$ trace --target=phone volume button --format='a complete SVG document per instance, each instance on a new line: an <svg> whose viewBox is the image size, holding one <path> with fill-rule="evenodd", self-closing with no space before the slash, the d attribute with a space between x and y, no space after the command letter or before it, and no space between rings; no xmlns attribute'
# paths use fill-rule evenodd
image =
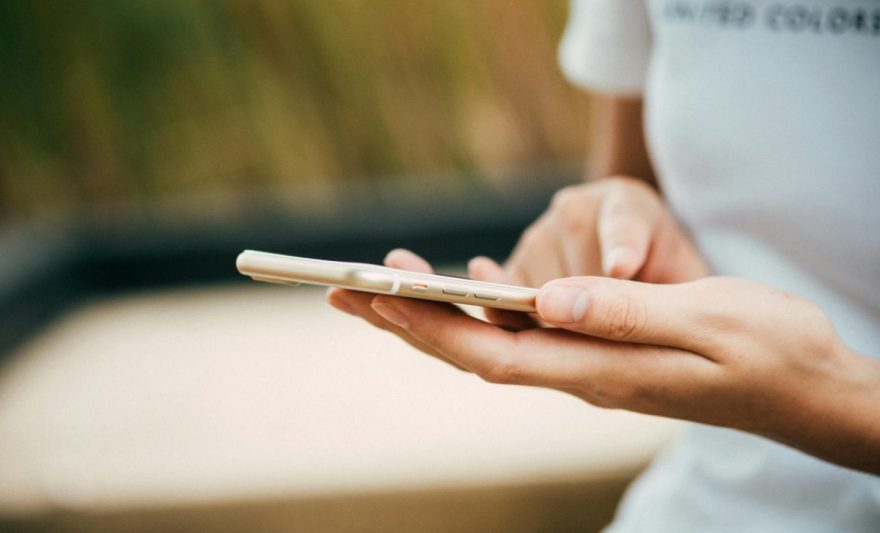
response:
<svg viewBox="0 0 880 533"><path fill-rule="evenodd" d="M493 300L496 301L501 298L500 294L491 292L475 292L474 295L477 299Z"/></svg>
<svg viewBox="0 0 880 533"><path fill-rule="evenodd" d="M468 291L456 288L444 287L443 286L442 291L444 294L458 296L468 296Z"/></svg>

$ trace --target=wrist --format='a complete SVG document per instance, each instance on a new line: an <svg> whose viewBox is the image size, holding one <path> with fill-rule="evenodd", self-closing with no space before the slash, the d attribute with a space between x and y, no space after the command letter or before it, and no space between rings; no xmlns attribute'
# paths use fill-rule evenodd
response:
<svg viewBox="0 0 880 533"><path fill-rule="evenodd" d="M831 363L812 383L805 383L791 400L796 412L786 418L786 422L764 435L818 457L848 467L880 473L880 361L856 352L841 344L829 359Z"/></svg>
<svg viewBox="0 0 880 533"><path fill-rule="evenodd" d="M833 421L836 432L830 439L826 458L845 466L880 474L880 360L860 354L847 348L845 356L849 363L846 371L849 378L844 382L850 386L840 394L841 398L839 402L830 402L831 410L828 419Z"/></svg>

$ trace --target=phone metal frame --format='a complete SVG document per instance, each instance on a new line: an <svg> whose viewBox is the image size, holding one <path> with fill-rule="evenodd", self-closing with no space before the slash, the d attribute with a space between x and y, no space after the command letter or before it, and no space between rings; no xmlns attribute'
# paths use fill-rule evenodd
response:
<svg viewBox="0 0 880 533"><path fill-rule="evenodd" d="M250 250L245 250L237 258L236 265L239 272L257 281L296 286L302 283L337 287L380 294L384 294L451 303L472 305L524 312L534 312L538 289L485 282L434 274L425 274L369 264L312 259Z"/></svg>

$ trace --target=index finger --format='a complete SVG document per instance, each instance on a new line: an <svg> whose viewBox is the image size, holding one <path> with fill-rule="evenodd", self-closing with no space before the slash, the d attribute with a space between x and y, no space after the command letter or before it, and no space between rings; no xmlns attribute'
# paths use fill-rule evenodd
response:
<svg viewBox="0 0 880 533"><path fill-rule="evenodd" d="M430 274L434 272L430 264L426 260L409 250L401 248L397 248L389 252L384 259L384 264L389 267L405 270Z"/></svg>

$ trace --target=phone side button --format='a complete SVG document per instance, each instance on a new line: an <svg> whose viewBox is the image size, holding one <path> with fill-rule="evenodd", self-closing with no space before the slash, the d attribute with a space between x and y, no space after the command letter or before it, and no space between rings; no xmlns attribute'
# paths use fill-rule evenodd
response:
<svg viewBox="0 0 880 533"><path fill-rule="evenodd" d="M477 299L492 300L496 301L500 299L501 295L497 293L487 292L475 292L474 295Z"/></svg>
<svg viewBox="0 0 880 533"><path fill-rule="evenodd" d="M467 296L468 292L466 290L462 290L457 288L443 287L441 291L445 294L457 296Z"/></svg>

